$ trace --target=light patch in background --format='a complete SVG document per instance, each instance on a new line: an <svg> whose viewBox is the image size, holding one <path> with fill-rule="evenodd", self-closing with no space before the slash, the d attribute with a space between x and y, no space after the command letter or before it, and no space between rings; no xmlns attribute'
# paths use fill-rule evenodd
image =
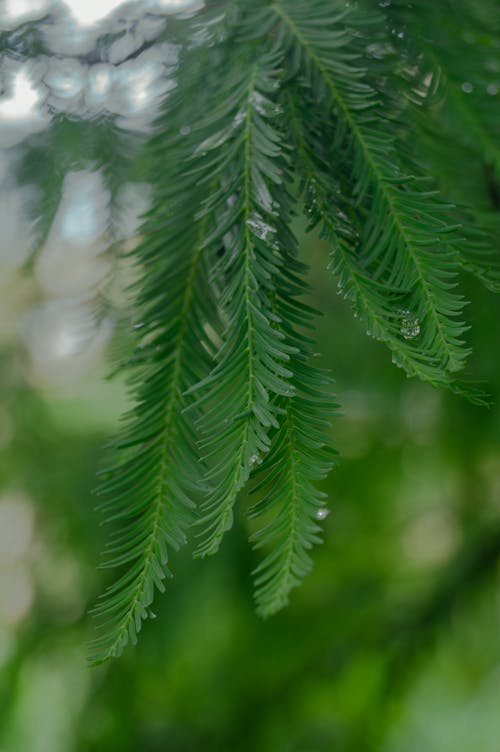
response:
<svg viewBox="0 0 500 752"><path fill-rule="evenodd" d="M109 191L105 188L101 173L89 171L69 172L64 181L62 201L54 224L55 232L66 246L75 246L83 248L92 248L94 253L102 250L99 240L105 232L109 219Z"/></svg>
<svg viewBox="0 0 500 752"><path fill-rule="evenodd" d="M82 646L77 648L63 640L58 649L42 650L25 661L16 681L16 692L12 712L2 731L2 752L60 752L70 752L75 749L75 739L81 739L83 722L80 716L91 687L91 674L86 665Z"/></svg>
<svg viewBox="0 0 500 752"><path fill-rule="evenodd" d="M123 185L118 194L117 201L117 205L114 218L115 237L119 240L124 240L133 238L138 234L142 221L142 217L149 208L151 203L152 189L150 184L144 183L134 183L130 182Z"/></svg>
<svg viewBox="0 0 500 752"><path fill-rule="evenodd" d="M44 129L50 123L50 118L42 106L45 99L45 93L41 88L37 79L38 70L39 66L7 57L2 60L0 71L0 79L5 93L0 99L0 148L9 148L19 143L30 135Z"/></svg>
<svg viewBox="0 0 500 752"><path fill-rule="evenodd" d="M13 29L22 24L31 21L35 21L41 18L47 14L53 4L50 0L3 0L0 4L0 29Z"/></svg>
<svg viewBox="0 0 500 752"><path fill-rule="evenodd" d="M411 521L403 535L402 544L404 555L410 563L419 568L430 567L444 563L451 557L456 550L461 538L461 531L455 516L445 509L435 509L427 512Z"/></svg>
<svg viewBox="0 0 500 752"><path fill-rule="evenodd" d="M0 27L11 29L27 20L40 20L36 28L48 53L33 59L17 59L14 39L11 46L12 54L0 63L0 76L3 81L3 94L0 98L0 147L8 148L49 125L53 112L84 118L91 118L99 114L117 115L119 127L147 133L157 114L158 105L166 93L174 86L173 75L177 66L178 46L164 42L155 42L164 29L167 15L190 16L203 6L202 2L186 0L123 3L118 0L71 0L49 3L21 1L19 8L11 0L0 6ZM84 57L97 51L100 62L92 64Z"/></svg>
<svg viewBox="0 0 500 752"><path fill-rule="evenodd" d="M9 158L7 153L1 150L0 151L0 187L2 187L7 178L9 174Z"/></svg>
<svg viewBox="0 0 500 752"><path fill-rule="evenodd" d="M17 32L11 35L12 53L0 60L0 165L0 264L3 274L2 291L7 293L36 246L35 227L30 220L32 189L15 185L13 166L22 150L21 142L49 126L52 118L61 114L73 118L110 117L118 127L147 136L165 96L174 87L180 47L157 38L165 29L167 15L190 16L205 4L197 0L145 0L141 3L109 0L0 0L0 27L11 31L27 21L38 21L34 29L47 53L23 60L23 48L17 48ZM20 334L31 355L31 377L37 385L64 386L80 382L99 359L113 327L110 318L97 318L97 296L109 277L110 262L106 252L113 240L125 241L138 232L141 214L149 207L148 186L125 186L117 199L117 219L112 223L109 193L103 175L96 169L69 172L63 182L61 200L44 245L35 256L34 273L28 293L33 296L22 312L9 302L9 337ZM0 307L6 308L3 294Z"/></svg>
<svg viewBox="0 0 500 752"><path fill-rule="evenodd" d="M59 540L54 535L50 540L39 541L35 553L37 590L40 603L51 612L53 619L60 623L70 624L80 619L86 608L84 577L80 563L71 550L62 548Z"/></svg>
<svg viewBox="0 0 500 752"><path fill-rule="evenodd" d="M141 15L145 12L170 13L192 13L203 7L204 3L199 0L147 0L143 2L129 2L122 0L63 0L63 4L68 10L72 18L80 25L86 27L101 23L119 9L128 17ZM128 12L124 10L123 5L127 8Z"/></svg>
<svg viewBox="0 0 500 752"><path fill-rule="evenodd" d="M173 78L177 64L179 49L176 44L163 43L154 45L133 59L121 62L131 51L122 48L109 55L111 62L102 62L90 65L70 57L54 57L48 60L42 82L47 89L46 105L53 110L83 118L90 118L103 114L118 116L116 123L123 129L139 131L148 130L166 93L176 85ZM127 40L126 36L117 41ZM139 48L143 43L141 38Z"/></svg>
<svg viewBox="0 0 500 752"><path fill-rule="evenodd" d="M6 562L12 562L27 555L29 551L33 535L34 523L33 503L24 495L19 492L11 491L0 497L0 566Z"/></svg>
<svg viewBox="0 0 500 752"><path fill-rule="evenodd" d="M7 342L14 347L19 344L19 331L20 321L33 300L37 293L35 283L32 277L19 271L12 270L4 266L0 268L0 341L3 347Z"/></svg>
<svg viewBox="0 0 500 752"><path fill-rule="evenodd" d="M35 267L36 278L46 293L53 296L81 296L86 297L93 296L109 271L109 262L101 256L108 246L110 240L107 231L110 220L110 195L100 171L84 170L68 172L64 180L62 190L62 197L46 242L37 257Z"/></svg>
<svg viewBox="0 0 500 752"><path fill-rule="evenodd" d="M68 110L75 101L79 102L85 86L87 82L87 66L75 58L59 59L54 57L48 60L47 71L42 82L47 86L50 93L47 101L50 106L62 110Z"/></svg>
<svg viewBox="0 0 500 752"><path fill-rule="evenodd" d="M123 54L130 54L133 49L138 49L146 41L153 41L163 29L165 16L172 14L181 17L190 17L204 6L203 0L174 0L163 2L156 0L143 0L143 2L119 2L108 0L104 3L93 0L87 3L82 0L71 0L66 3L58 6L59 12L52 14L47 22L41 23L41 29L47 46L55 54L85 55L92 51L101 37L122 34L126 37L123 41L113 40L111 46L115 45L113 54L117 62L124 59Z"/></svg>
<svg viewBox="0 0 500 752"><path fill-rule="evenodd" d="M0 452L6 449L10 444L14 436L14 427L12 417L10 412L5 405L0 403Z"/></svg>
<svg viewBox="0 0 500 752"><path fill-rule="evenodd" d="M29 217L31 205L36 197L36 192L32 187L14 188L7 185L0 189L0 269L2 273L7 269L12 271L20 268L28 259L34 247L35 241L34 226Z"/></svg>
<svg viewBox="0 0 500 752"><path fill-rule="evenodd" d="M432 441L436 428L441 416L442 404L442 396L439 392L428 385L416 382L408 385L401 397L401 413L403 425L409 437L417 444L425 445Z"/></svg>
<svg viewBox="0 0 500 752"><path fill-rule="evenodd" d="M485 485L484 497L488 504L500 510L500 456L497 450L491 453L485 454L479 469L481 480Z"/></svg>
<svg viewBox="0 0 500 752"><path fill-rule="evenodd" d="M0 624L8 628L13 629L17 627L24 619L28 614L34 601L34 586L32 577L25 565L21 563L15 564L0 568Z"/></svg>
<svg viewBox="0 0 500 752"><path fill-rule="evenodd" d="M88 26L98 23L111 14L120 6L124 4L122 0L63 0L63 4L68 10L77 23L83 26Z"/></svg>
<svg viewBox="0 0 500 752"><path fill-rule="evenodd" d="M0 119L7 121L21 121L24 119L30 119L35 114L41 98L39 91L37 90L26 71L18 69L12 77L9 87L11 91L10 95L0 101Z"/></svg>
<svg viewBox="0 0 500 752"><path fill-rule="evenodd" d="M15 629L29 613L34 600L34 583L26 562L32 543L34 527L34 513L32 501L23 494L17 491L10 491L0 497L0 625L9 629Z"/></svg>
<svg viewBox="0 0 500 752"><path fill-rule="evenodd" d="M25 318L22 334L31 356L35 378L44 384L61 387L82 380L99 359L103 349L111 334L112 328L109 318L97 323L93 305L71 299L59 299L48 301L31 311Z"/></svg>
<svg viewBox="0 0 500 752"><path fill-rule="evenodd" d="M478 588L473 596L468 592L469 598L462 598L454 607L451 620L446 619L435 632L426 651L413 669L412 680L394 703L392 719L385 741L380 748L382 752L499 752L499 723L498 700L500 696L500 670L498 640L500 613L489 588Z"/></svg>
<svg viewBox="0 0 500 752"><path fill-rule="evenodd" d="M85 26L79 25L75 19L68 13L52 16L46 21L40 23L40 32L46 49L56 56L70 55L84 57L92 53L96 47L100 37L113 31L109 24L103 22L99 25Z"/></svg>
<svg viewBox="0 0 500 752"><path fill-rule="evenodd" d="M112 230L111 226L110 197L102 172L98 170L69 171L63 182L62 197L44 247L40 250L35 263L35 276L47 299L31 310L24 319L22 335L30 353L35 380L47 385L65 386L79 382L98 361L112 333L113 323L110 317L99 320L96 316L96 297L101 287L109 278L110 262L105 254L111 240L123 241L138 233L142 215L150 205L150 187L143 183L126 183L119 192Z"/></svg>
<svg viewBox="0 0 500 752"><path fill-rule="evenodd" d="M149 10L170 13L181 13L187 15L194 13L203 8L205 3L201 0L151 0L147 5Z"/></svg>
<svg viewBox="0 0 500 752"><path fill-rule="evenodd" d="M114 66L106 63L98 63L89 67L87 78L87 86L85 92L85 101L86 107L90 110L104 110L106 107L106 103L110 93L114 78Z"/></svg>
<svg viewBox="0 0 500 752"><path fill-rule="evenodd" d="M166 93L176 86L171 76L177 63L178 50L176 46L166 43L147 49L133 60L124 62L115 68L113 74L113 88L106 104L107 109L118 116L117 123L121 128L137 131L148 131L153 120Z"/></svg>
<svg viewBox="0 0 500 752"><path fill-rule="evenodd" d="M35 379L46 385L62 386L81 381L98 361L113 330L109 316L99 321L96 316L96 295L109 273L110 263L103 255L109 246L110 196L101 171L93 170L70 171L63 180L62 197L45 244L36 258L35 277L48 299L30 311L25 319L22 334L30 352Z"/></svg>
<svg viewBox="0 0 500 752"><path fill-rule="evenodd" d="M0 670L6 665L13 655L16 648L16 641L15 636L12 631L5 628L0 628Z"/></svg>

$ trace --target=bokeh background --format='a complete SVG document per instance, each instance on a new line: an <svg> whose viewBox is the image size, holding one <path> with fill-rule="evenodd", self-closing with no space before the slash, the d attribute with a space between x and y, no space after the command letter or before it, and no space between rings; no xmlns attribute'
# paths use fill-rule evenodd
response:
<svg viewBox="0 0 500 752"><path fill-rule="evenodd" d="M155 606L157 620L146 623L140 644L115 662L89 670L84 645L93 636L88 610L105 582L98 565L105 535L93 495L100 458L128 401L120 375L109 378L117 353L126 348L128 319L125 288L131 274L117 249L133 247L150 194L144 145L163 97L174 84L179 47L172 32L203 3L161 0L124 5L115 2L4 0L0 5L0 508L0 752L373 752L496 752L500 751L500 379L498 333L500 299L467 278L462 281L470 300L471 377L485 380L493 405L484 409L405 378L382 346L368 339L325 269L329 250L297 220L303 256L311 266L312 302L326 314L318 322L318 349L333 374L342 411L332 429L341 459L324 487L330 499L324 545L315 551L315 568L286 611L265 622L253 612L250 573L256 560L247 543L244 497L235 526L216 558L193 562L187 549L174 558L175 577ZM496 193L480 185L481 173L464 151L463 181L449 180L463 198L476 195L493 228L500 229ZM487 92L498 106L499 89Z"/></svg>

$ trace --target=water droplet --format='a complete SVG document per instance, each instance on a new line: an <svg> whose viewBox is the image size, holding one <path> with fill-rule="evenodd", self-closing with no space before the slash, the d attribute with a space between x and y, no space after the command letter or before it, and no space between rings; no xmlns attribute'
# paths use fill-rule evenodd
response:
<svg viewBox="0 0 500 752"><path fill-rule="evenodd" d="M262 463L262 461L261 457L257 454L252 454L250 458L250 465L253 467Z"/></svg>
<svg viewBox="0 0 500 752"><path fill-rule="evenodd" d="M255 235L260 239L264 241L268 239L269 235L274 234L276 231L274 227L265 222L260 214L255 213L252 217L247 220L247 224Z"/></svg>
<svg viewBox="0 0 500 752"><path fill-rule="evenodd" d="M189 135L191 132L191 128L189 125L185 125L180 128L180 134L183 136Z"/></svg>
<svg viewBox="0 0 500 752"><path fill-rule="evenodd" d="M500 90L498 85L494 84L489 84L487 87L487 93L492 96L494 96L498 94L499 90Z"/></svg>
<svg viewBox="0 0 500 752"><path fill-rule="evenodd" d="M156 619L157 617L156 613L155 613L151 610L149 610L148 613L148 617L151 619Z"/></svg>
<svg viewBox="0 0 500 752"><path fill-rule="evenodd" d="M418 317L410 311L405 309L398 312L401 318L400 330L404 339L412 339L418 336L421 330Z"/></svg>
<svg viewBox="0 0 500 752"><path fill-rule="evenodd" d="M327 508L320 508L316 511L315 515L316 519L320 520L324 520L328 516L330 512Z"/></svg>
<svg viewBox="0 0 500 752"><path fill-rule="evenodd" d="M474 88L473 84L469 82L464 82L463 84L462 82L461 88L464 93L472 93Z"/></svg>
<svg viewBox="0 0 500 752"><path fill-rule="evenodd" d="M379 2L379 6L382 7L389 7L391 4L392 0L380 0Z"/></svg>

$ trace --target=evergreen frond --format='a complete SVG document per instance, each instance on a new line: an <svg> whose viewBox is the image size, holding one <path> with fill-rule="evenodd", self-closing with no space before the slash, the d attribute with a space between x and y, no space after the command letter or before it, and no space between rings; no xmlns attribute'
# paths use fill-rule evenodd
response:
<svg viewBox="0 0 500 752"><path fill-rule="evenodd" d="M257 610L269 616L288 602L289 594L311 567L310 548L320 540L320 524L327 510L316 483L325 477L334 460L329 432L335 408L326 373L312 365L314 311L303 302L306 268L299 260L291 222L301 198L311 227L317 226L332 248L330 265L342 291L371 335L385 343L406 373L481 402L482 394L456 379L467 358L462 317L465 300L456 290L460 270L470 270L492 289L500 290L500 268L491 239L497 226L492 207L498 200L498 124L483 103L469 109L460 63L450 63L453 23L431 44L424 33L405 36L419 16L398 1L366 13L354 2L241 1L214 5L185 26L176 90L170 93L146 155L156 196L142 228L142 241L132 253L139 274L134 286L135 349L126 363L134 405L113 448L116 458L101 476L102 507L113 527L105 564L119 575L95 607L101 633L93 645L94 663L120 654L127 642L135 641L157 590L163 590L171 552L186 542L189 532L198 537L195 556L214 554L232 525L235 501L249 480L256 478L259 500L249 512L254 526L251 539L264 556L255 573ZM453 193L453 173L465 153L479 156L484 177L482 199ZM441 118L451 134L459 113L462 123L442 150L436 133ZM392 24L404 23L404 33L389 39L384 12ZM479 26L484 23L467 0L463 10ZM426 13L442 13L423 0ZM478 55L478 81L486 82ZM454 201L447 204L435 186Z"/></svg>
<svg viewBox="0 0 500 752"><path fill-rule="evenodd" d="M260 469L266 474L260 489L266 497L253 508L251 516L255 517L265 515L266 523L251 537L257 549L265 548L268 552L255 571L255 595L258 613L264 616L269 616L287 605L289 594L311 570L312 560L309 552L313 545L321 542L319 521L326 517L325 495L316 488L316 482L325 477L332 463L332 458L326 449L327 439L329 397L325 391L326 378L305 359L295 358L295 372L296 396L281 399L279 405L283 415L271 449Z"/></svg>
<svg viewBox="0 0 500 752"><path fill-rule="evenodd" d="M286 270L277 284L275 303L279 324L292 351L289 363L293 375L294 395L277 399L281 421L272 438L271 449L261 465L253 472L262 479L253 490L264 496L250 511L250 518L262 521L251 537L256 549L265 549L264 558L255 570L255 596L258 614L269 616L287 605L290 593L312 569L311 547L321 542L319 522L326 517L325 496L316 486L317 481L324 479L331 468L334 458L330 435L330 423L337 407L330 390L331 380L326 373L312 364L311 341L303 332L311 327L313 312L296 299L306 290L302 279L306 268L291 254L295 240L290 236L284 254Z"/></svg>
<svg viewBox="0 0 500 752"><path fill-rule="evenodd" d="M443 382L442 372L422 353L419 343L420 323L406 307L407 295L397 288L392 288L371 276L360 261L358 250L360 227L363 221L363 212L341 186L338 178L330 170L331 158L330 151L321 139L321 126L317 126L318 115L304 121L297 108L295 99L296 93L288 93L288 104L291 137L296 150L296 158L301 176L307 214L311 228L320 223L322 235L332 247L331 268L338 279L339 289L342 294L352 305L356 314L365 324L368 334L383 342L392 350L394 359L408 374L436 384Z"/></svg>
<svg viewBox="0 0 500 752"><path fill-rule="evenodd" d="M124 427L113 447L122 457L103 473L99 493L105 498L101 506L109 521L118 524L106 549L106 566L125 571L104 593L94 612L99 619L102 635L94 641L91 660L96 663L120 654L128 641L135 642L143 620L149 616L155 589L164 591L164 578L170 575L168 567L169 551L186 543L186 530L193 521L195 504L204 488L204 467L196 447L195 412L186 409L194 402L187 391L210 371L212 345L206 331L215 323L216 315L207 283L209 264L203 253L206 236L211 231L210 216L194 219L193 207L202 203L206 192L202 186L197 187L185 173L184 162L191 155L193 144L179 129L179 123L195 114L184 107L184 101L173 98L164 116L171 124L170 136L153 142L152 151L161 174L165 162L169 164L169 181L158 180L156 198L143 229L144 240L132 254L141 271L134 285L137 335L135 366L130 382L136 405L126 417Z"/></svg>
<svg viewBox="0 0 500 752"><path fill-rule="evenodd" d="M202 541L197 549L198 556L215 553L224 534L232 525L234 503L238 493L248 479L252 468L269 449L269 430L279 424L274 396L292 394L293 386L288 382L292 374L287 365L291 351L272 322L271 297L275 277L281 273L276 234L276 217L280 209L280 195L283 178L283 149L280 136L273 122L279 113L272 99L278 80L278 61L261 53L252 61L234 61L230 68L239 71L240 78L233 78L228 101L231 106L226 108L219 127L199 149L205 149L213 171L220 176L218 193L205 205L204 212L217 212L218 218L214 235L207 240L221 245L224 250L215 273L225 281L219 304L226 323L223 340L213 372L197 386L197 404L205 406L201 425L203 455L211 464L209 480L212 489L202 505L201 532Z"/></svg>
<svg viewBox="0 0 500 752"><path fill-rule="evenodd" d="M498 187L500 183L500 90L496 60L498 56L498 36L492 23L493 16L486 20L476 16L477 5L466 2L459 7L446 1L438 4L425 1L410 13L406 5L397 2L385 9L392 23L405 30L402 45L409 35L409 48L403 47L401 55L406 61L404 76L409 87L408 97L414 105L410 115L415 125L413 137L420 146L421 156L428 161L439 186L463 210L455 213L462 219L464 240L457 247L461 265L496 293L500 288L500 256L498 252L497 237L500 227L498 217Z"/></svg>
<svg viewBox="0 0 500 752"><path fill-rule="evenodd" d="M449 209L428 186L425 175L419 174L403 150L398 148L398 121L389 117L356 53L352 32L344 23L349 11L341 2L327 8L317 0L306 8L284 0L273 5L281 22L282 43L298 58L305 78L328 118L329 128L321 133L322 139L333 145L336 157L334 171L344 175L363 221L355 228L360 234L356 249L358 262L367 277L389 289L405 295L405 308L411 318L418 322L419 350L436 375L431 381L448 382L452 373L463 368L468 351L461 340L466 327L460 319L464 301L455 291L458 261L453 242L455 227L446 219Z"/></svg>

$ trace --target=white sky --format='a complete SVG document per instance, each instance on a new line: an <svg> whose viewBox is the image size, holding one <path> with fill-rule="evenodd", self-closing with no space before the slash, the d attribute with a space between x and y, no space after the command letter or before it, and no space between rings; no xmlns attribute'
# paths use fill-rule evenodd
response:
<svg viewBox="0 0 500 752"><path fill-rule="evenodd" d="M124 4L123 0L63 0L63 4L67 6L73 17L82 25L91 25L100 21L110 14L119 6Z"/></svg>
<svg viewBox="0 0 500 752"><path fill-rule="evenodd" d="M159 12L173 12L186 9L195 4L194 0L146 0L131 2L131 0L0 0L0 19L7 28L17 25L18 23L43 17L48 12L62 6L66 8L74 19L80 26L88 27L103 20L111 14L120 6L127 5L143 6L144 11Z"/></svg>
<svg viewBox="0 0 500 752"><path fill-rule="evenodd" d="M0 4L1 16L9 25L27 20L39 18L59 5L65 6L78 23L85 26L98 22L110 14L119 6L124 4L124 0L6 0Z"/></svg>
<svg viewBox="0 0 500 752"><path fill-rule="evenodd" d="M169 79L177 60L175 45L155 44L155 38L164 27L166 14L192 12L203 6L203 0L0 0L0 29L12 30L28 21L40 21L40 29L45 45L53 53L33 60L20 60L15 55L5 57L0 66L0 148L9 148L50 123L46 114L52 110L66 112L76 117L94 116L105 110L121 118L119 126L145 132L155 113L155 108L172 85ZM81 62L81 58L94 49L101 34L116 35L106 52L107 60L97 65ZM135 60L127 61L128 56L148 40L152 46Z"/></svg>
<svg viewBox="0 0 500 752"><path fill-rule="evenodd" d="M11 84L12 90L10 94L0 99L0 119L5 121L31 118L36 111L39 102L41 97L26 71L18 70L14 76Z"/></svg>
<svg viewBox="0 0 500 752"><path fill-rule="evenodd" d="M113 118L120 128L146 134L163 97L175 84L174 78L179 46L160 38L169 14L190 15L203 6L203 0L0 0L0 30L14 31L26 22L36 22L44 50L39 56L25 57L14 48L0 60L0 264L0 282L26 262L37 241L31 217L40 197L33 186L17 187L13 169L12 149L31 135L49 127L54 113L66 113L72 117L93 118L104 113ZM108 273L108 263L103 255L114 232L124 241L135 234L140 221L138 217L148 206L148 185L126 185L119 201L120 216L111 216L100 174L89 169L66 175L61 201L47 239L36 260L35 273L37 288L44 296L39 306L25 313L19 323L19 330L30 353L35 376L50 384L65 384L82 377L98 356L110 334L112 323L106 316L99 324L94 315L94 296ZM100 63L87 58L105 34L110 37L100 48Z"/></svg>

